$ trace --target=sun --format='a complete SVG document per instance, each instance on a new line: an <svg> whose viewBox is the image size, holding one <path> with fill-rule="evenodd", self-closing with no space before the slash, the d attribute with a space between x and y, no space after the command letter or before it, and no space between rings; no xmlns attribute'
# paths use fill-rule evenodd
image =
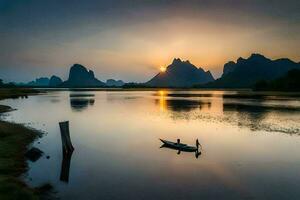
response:
<svg viewBox="0 0 300 200"><path fill-rule="evenodd" d="M166 71L166 67L160 67L160 71L163 72L165 72Z"/></svg>

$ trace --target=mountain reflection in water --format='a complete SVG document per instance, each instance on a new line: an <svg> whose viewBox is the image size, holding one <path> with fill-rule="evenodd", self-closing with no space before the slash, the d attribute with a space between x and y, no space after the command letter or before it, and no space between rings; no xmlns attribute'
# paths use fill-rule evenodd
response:
<svg viewBox="0 0 300 200"><path fill-rule="evenodd" d="M160 111L168 113L170 118L177 120L193 120L197 119L220 122L227 122L232 124L236 124L240 127L247 127L253 130L259 130L292 133L299 133L300 128L295 126L289 121L292 126L290 127L286 127L282 124L274 123L272 121L274 117L279 116L292 115L296 115L300 112L299 98L296 94L290 95L279 95L279 96L268 94L251 94L243 92L239 93L230 92L224 93L216 91L205 93L205 91L200 91L203 93L161 90L153 93L155 105L159 106Z"/></svg>
<svg viewBox="0 0 300 200"><path fill-rule="evenodd" d="M69 95L70 101L70 105L73 111L81 111L85 110L89 106L93 106L95 102L94 95L92 94L71 94Z"/></svg>
<svg viewBox="0 0 300 200"><path fill-rule="evenodd" d="M158 105L160 105L162 110L169 109L173 111L180 112L187 112L191 111L195 109L199 109L200 110L205 107L209 109L211 106L211 102L207 102L194 100L176 99L158 99L160 100L155 100L155 104Z"/></svg>
<svg viewBox="0 0 300 200"><path fill-rule="evenodd" d="M63 200L74 199L104 200L139 199L149 200L156 199L289 199L300 199L300 178L299 174L300 158L300 143L299 130L300 126L299 97L292 94L265 93L255 94L249 91L162 90L124 91L99 90L69 91L50 92L42 95L31 96L27 99L4 100L2 103L18 109L5 117L9 121L25 124L31 122L30 127L48 132L34 144L52 159L40 159L34 163L30 162L27 183L34 188L46 183L53 185L58 197ZM197 137L204 147L201 155L196 159L194 153L180 152L167 148L159 149L161 143L158 138L174 141L179 138L187 144L193 145ZM76 148L72 156L63 158L61 151L61 137L57 122L69 119L72 125L70 129L73 144Z"/></svg>

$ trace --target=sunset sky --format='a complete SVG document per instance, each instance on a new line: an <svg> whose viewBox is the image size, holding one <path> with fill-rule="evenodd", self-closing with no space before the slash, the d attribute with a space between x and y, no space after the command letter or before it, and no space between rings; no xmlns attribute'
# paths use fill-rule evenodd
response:
<svg viewBox="0 0 300 200"><path fill-rule="evenodd" d="M287 57L300 62L300 0L194 0L87 0L83 1L29 0L0 0L0 77L6 81L28 81L43 76L49 76L54 74L66 79L70 65L79 63L93 70L100 80L105 80L109 78L121 79L125 81L145 81L157 73L160 67L168 65L174 57L189 60L197 66L211 71L216 78L221 75L224 63L230 60L235 60L239 57L247 57L252 53L260 53L271 58Z"/></svg>

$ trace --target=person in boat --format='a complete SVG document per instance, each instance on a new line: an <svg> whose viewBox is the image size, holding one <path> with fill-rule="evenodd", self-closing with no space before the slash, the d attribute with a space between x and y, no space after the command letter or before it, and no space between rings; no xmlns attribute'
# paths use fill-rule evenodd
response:
<svg viewBox="0 0 300 200"><path fill-rule="evenodd" d="M201 155L201 151L199 151L199 146L201 145L198 139L196 139L196 145L197 149L195 153L195 157L197 158Z"/></svg>
<svg viewBox="0 0 300 200"><path fill-rule="evenodd" d="M177 145L181 144L180 143L180 139L177 139ZM177 153L179 155L181 153L180 148Z"/></svg>

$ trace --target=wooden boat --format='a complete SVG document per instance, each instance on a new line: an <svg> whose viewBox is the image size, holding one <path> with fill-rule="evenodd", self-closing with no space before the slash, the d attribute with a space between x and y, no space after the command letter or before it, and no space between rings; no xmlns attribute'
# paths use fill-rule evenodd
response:
<svg viewBox="0 0 300 200"><path fill-rule="evenodd" d="M167 145L179 147L180 146L187 146L187 144L180 143L178 144L177 142L173 142L161 139L160 140L161 142Z"/></svg>
<svg viewBox="0 0 300 200"><path fill-rule="evenodd" d="M161 139L159 140L164 144L160 147L164 147L173 149L186 152L195 152L199 149L198 148L193 146L189 146L186 144L173 142Z"/></svg>

